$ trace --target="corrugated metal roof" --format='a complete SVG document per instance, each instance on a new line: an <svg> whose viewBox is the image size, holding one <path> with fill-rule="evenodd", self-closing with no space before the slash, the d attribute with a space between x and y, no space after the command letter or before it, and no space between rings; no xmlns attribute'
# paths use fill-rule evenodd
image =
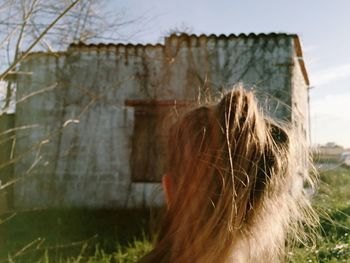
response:
<svg viewBox="0 0 350 263"><path fill-rule="evenodd" d="M300 40L298 36L299 35L294 35L294 46L297 58L305 81L308 86L310 86L310 84L307 71L306 68L303 57L302 49Z"/></svg>
<svg viewBox="0 0 350 263"><path fill-rule="evenodd" d="M73 43L69 45L69 49L74 48L99 48L118 47L126 47L124 48L133 47L139 48L152 47L164 47L164 45L159 43L155 44L145 44L147 45L139 44L135 44L129 43L125 44L121 43L93 43L87 44L83 42L79 42L77 43Z"/></svg>
<svg viewBox="0 0 350 263"><path fill-rule="evenodd" d="M175 38L183 37L193 38L192 37L198 38L217 39L233 39L237 38L246 39L260 39L267 38L265 39L277 38L290 37L294 37L298 35L294 34L280 33L275 33L273 32L271 33L261 33L257 34L253 33L246 34L242 33L237 35L238 34L231 34L227 35L223 34L217 35L213 34L207 35L203 34L199 35L191 34L173 34L165 38L170 38L177 37Z"/></svg>
<svg viewBox="0 0 350 263"><path fill-rule="evenodd" d="M169 39L176 38L190 39L191 38L204 39L202 38L209 39L217 39L215 40L224 39L235 39L239 38L244 39L262 39L266 38L267 39L278 38L297 37L297 34L275 33L269 33L267 34L263 33L257 34L253 33L247 34L237 34L239 35L233 34L227 35L223 34L217 35L213 34L207 35L203 34L199 35L191 34L187 34L181 33L183 34L173 34L165 38L165 42ZM127 43L126 44L120 43L93 43L87 44L83 42L79 42L77 43L72 43L68 48L80 48L80 47L84 48L89 47L93 48L120 47L120 46L125 47L163 47L163 44L145 44L147 45Z"/></svg>

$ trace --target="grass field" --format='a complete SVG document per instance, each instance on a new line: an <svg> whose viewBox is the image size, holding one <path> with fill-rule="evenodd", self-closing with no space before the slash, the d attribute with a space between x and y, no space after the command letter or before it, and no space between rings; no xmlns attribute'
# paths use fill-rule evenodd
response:
<svg viewBox="0 0 350 263"><path fill-rule="evenodd" d="M74 209L72 210L52 210L30 211L17 214L7 221L0 225L0 262L12 261L17 262L86 262L89 258L90 262L110 262L106 260L112 257L119 257L118 262L133 262L127 261L121 258L135 258L135 253L140 254L144 254L146 249L150 249L149 235L146 231L149 229L148 224L149 213L144 210L84 210ZM9 214L5 216L10 216L13 214Z"/></svg>
<svg viewBox="0 0 350 263"><path fill-rule="evenodd" d="M5 221L0 224L0 262L40 262L45 263L58 262L62 263L75 262L87 262L91 263L114 262L123 263L134 262L152 248L149 236L149 212L142 210L120 210L116 211L108 210L95 211L74 209L76 210L56 210L32 211L2 215L1 219ZM321 172L319 189L313 200L314 207L319 211L321 222L318 239L315 246L301 246L294 249L290 254L290 262L350 262L350 170L341 168Z"/></svg>

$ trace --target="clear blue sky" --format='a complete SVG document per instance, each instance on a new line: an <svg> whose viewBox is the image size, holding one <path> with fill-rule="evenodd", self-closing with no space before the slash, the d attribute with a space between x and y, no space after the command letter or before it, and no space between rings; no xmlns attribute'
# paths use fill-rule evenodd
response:
<svg viewBox="0 0 350 263"><path fill-rule="evenodd" d="M304 57L311 84L314 88L310 90L311 102L312 143L318 143L335 142L343 146L350 147L350 0L329 1L325 0L264 0L224 0L220 1L204 0L127 0L111 0L109 5L117 10L124 10L127 17L134 17L143 16L148 18L147 22L134 26L140 28L140 34L133 35L132 42L155 43L170 29L184 24L192 29L193 33L219 34L242 33L248 33L252 32L259 33L278 32L297 33L300 37L303 45Z"/></svg>

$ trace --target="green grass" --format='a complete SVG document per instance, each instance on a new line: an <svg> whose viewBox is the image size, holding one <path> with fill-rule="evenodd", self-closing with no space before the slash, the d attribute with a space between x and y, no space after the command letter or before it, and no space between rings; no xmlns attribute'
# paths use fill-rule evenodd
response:
<svg viewBox="0 0 350 263"><path fill-rule="evenodd" d="M319 213L320 219L319 237L316 242L316 246L311 247L303 246L295 249L291 258L291 262L350 262L350 169L338 168L338 169L326 171L320 173L320 182L319 189L313 200L314 206Z"/></svg>
<svg viewBox="0 0 350 263"><path fill-rule="evenodd" d="M97 263L111 262L124 263L134 262L152 249L149 233L149 212L144 210L93 210L48 210L25 212L19 213L6 222L0 224L0 262L32 262L51 263L55 262L64 263L82 262ZM318 239L315 246L308 245L295 248L290 254L290 262L350 262L350 169L339 168L335 170L325 171L320 174L320 187L313 200L314 207L319 211L321 223ZM12 214L8 214L1 217L3 219Z"/></svg>
<svg viewBox="0 0 350 263"><path fill-rule="evenodd" d="M115 262L131 262L145 253L150 250L149 235L147 231L149 228L149 212L145 210L91 210L74 209L70 210L46 210L23 212L17 214L2 224L0 224L0 262L39 262L102 262L108 262L113 258L121 258ZM3 220L12 214L2 215Z"/></svg>

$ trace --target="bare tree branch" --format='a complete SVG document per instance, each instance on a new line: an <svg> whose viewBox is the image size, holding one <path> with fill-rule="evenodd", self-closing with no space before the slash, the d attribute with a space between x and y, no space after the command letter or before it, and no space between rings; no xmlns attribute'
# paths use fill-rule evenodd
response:
<svg viewBox="0 0 350 263"><path fill-rule="evenodd" d="M20 57L16 58L14 62L0 75L0 80L3 80L11 70L13 70L19 62L23 60L29 53L40 41L52 27L54 27L59 20L81 0L76 0L65 9L56 19L52 21L48 27L42 32L38 38L34 40L34 41Z"/></svg>

